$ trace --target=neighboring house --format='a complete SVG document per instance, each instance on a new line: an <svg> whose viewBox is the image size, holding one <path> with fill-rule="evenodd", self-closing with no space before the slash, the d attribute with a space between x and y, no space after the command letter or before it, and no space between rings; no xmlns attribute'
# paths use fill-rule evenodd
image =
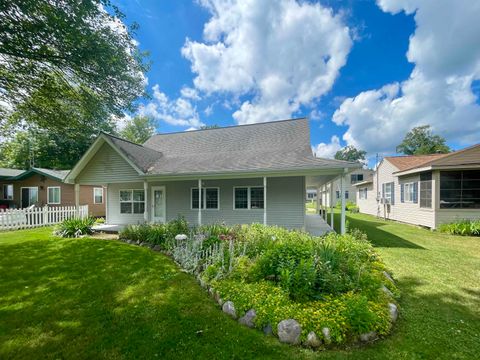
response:
<svg viewBox="0 0 480 360"><path fill-rule="evenodd" d="M373 170L360 168L352 171L347 174L345 178L345 197L346 201L356 203L356 198L355 194L357 189L355 186L356 183L365 181L372 178L373 174ZM319 200L323 206L329 207L333 205L334 206L341 201L341 190L340 192L341 184L340 177L333 180L325 185L324 190L320 189L319 192ZM330 201L331 197L334 200L332 205ZM330 189L326 192L325 189ZM332 189L332 192L329 190Z"/></svg>
<svg viewBox="0 0 480 360"><path fill-rule="evenodd" d="M3 208L25 208L32 205L39 206L71 206L75 205L74 185L64 183L64 178L70 171L62 171L40 168L33 168L28 170L0 169L0 205ZM80 205L89 205L89 213L93 216L105 216L104 187L81 186L79 196Z"/></svg>
<svg viewBox="0 0 480 360"><path fill-rule="evenodd" d="M67 177L67 181L75 184L103 186L107 187L107 210L106 219L108 224L135 224L145 222L164 222L183 216L190 224L203 224L219 222L230 224L260 223L284 226L288 228L305 228L305 196L307 186L317 186L360 165L356 163L316 158L312 153L308 119L295 119L273 122L155 135L142 145L137 144L103 133L95 141Z"/></svg>
<svg viewBox="0 0 480 360"><path fill-rule="evenodd" d="M462 219L480 219L480 144L462 150L446 154L386 157L382 160L371 180L357 183L357 204L361 212L413 224L436 228L441 224Z"/></svg>
<svg viewBox="0 0 480 360"><path fill-rule="evenodd" d="M317 200L317 190L315 189L307 189L306 196L306 200L310 202L313 202Z"/></svg>

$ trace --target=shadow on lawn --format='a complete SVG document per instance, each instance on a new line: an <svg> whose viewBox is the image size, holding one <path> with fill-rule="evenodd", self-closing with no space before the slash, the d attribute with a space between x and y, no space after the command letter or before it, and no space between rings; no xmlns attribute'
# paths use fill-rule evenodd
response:
<svg viewBox="0 0 480 360"><path fill-rule="evenodd" d="M424 250L425 248L408 240L404 237L398 236L382 229L382 227L388 225L388 222L380 220L376 221L370 219L366 221L359 219L353 218L347 215L347 220L351 228L357 228L367 233L369 239L375 247L384 247L407 248ZM338 226L340 222L340 214L335 214L334 224L336 231L339 231Z"/></svg>
<svg viewBox="0 0 480 360"><path fill-rule="evenodd" d="M260 356L279 357L289 349L274 340L240 326L222 313L190 276L179 271L175 264L165 256L146 249L116 242L86 239L70 240L27 241L14 244L1 244L0 252L0 358L150 358L227 358L232 354L244 358Z"/></svg>

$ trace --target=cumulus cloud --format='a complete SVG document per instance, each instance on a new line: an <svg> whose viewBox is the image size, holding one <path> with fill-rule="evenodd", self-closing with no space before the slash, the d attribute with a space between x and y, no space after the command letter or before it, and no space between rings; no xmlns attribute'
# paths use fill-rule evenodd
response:
<svg viewBox="0 0 480 360"><path fill-rule="evenodd" d="M196 107L192 104L190 100L181 96L176 99L170 99L165 93L161 91L159 85L157 84L153 86L153 95L154 101L148 102L150 103L140 105L139 110L139 115L146 115L158 120L164 121L169 124L176 126L183 126L191 128L198 128L204 125L200 120Z"/></svg>
<svg viewBox="0 0 480 360"><path fill-rule="evenodd" d="M195 88L208 94L216 93L227 94L236 97L247 95L252 99L244 101L233 114L234 119L241 124L260 122L290 117L303 105L308 105L330 90L339 73L339 69L344 66L352 44L349 28L344 24L341 17L330 9L317 4L287 0L256 1L252 0L204 0L200 2L212 15L204 28L203 43L187 39L181 52L191 63L191 69L196 75L194 82Z"/></svg>
<svg viewBox="0 0 480 360"><path fill-rule="evenodd" d="M450 1L446 0L433 1L425 0L378 0L378 5L383 11L395 14L402 11L408 14L415 14L416 30L410 39L407 59L416 65L408 79L402 82L389 84L377 90L364 91L355 97L346 99L334 113L333 120L337 125L347 125L348 129L342 138L347 142L370 152L391 152L407 131L416 126L430 124L436 132L452 140L467 143L477 142L480 137L480 108L477 97L472 90L473 81L480 79L480 43L477 38L480 33L480 3L467 0Z"/></svg>
<svg viewBox="0 0 480 360"><path fill-rule="evenodd" d="M330 143L321 143L314 147L313 146L313 150L314 154L318 157L325 158L333 158L336 152L340 150L342 147L340 144L340 140L338 136L332 136L331 139Z"/></svg>

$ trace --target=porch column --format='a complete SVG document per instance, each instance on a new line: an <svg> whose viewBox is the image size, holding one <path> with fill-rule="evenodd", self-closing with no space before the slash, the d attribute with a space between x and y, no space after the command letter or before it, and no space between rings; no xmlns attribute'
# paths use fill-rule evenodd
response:
<svg viewBox="0 0 480 360"><path fill-rule="evenodd" d="M333 183L330 183L330 196L329 194L330 200L330 225L333 231L334 227L334 213L333 198L334 194L333 187Z"/></svg>
<svg viewBox="0 0 480 360"><path fill-rule="evenodd" d="M202 183L201 179L198 179L198 199L199 203L198 210L198 225L201 226L202 224L202 204L201 200L202 196L201 197L202 191Z"/></svg>
<svg viewBox="0 0 480 360"><path fill-rule="evenodd" d="M148 193L148 184L146 180L144 180L144 192L145 200L144 215L144 219L145 223L147 223L149 219L149 215L148 208L147 204L149 204ZM153 204L152 205L153 207Z"/></svg>
<svg viewBox="0 0 480 360"><path fill-rule="evenodd" d="M265 177L263 177L264 197L263 195L264 205L263 223L265 225L267 225L267 178Z"/></svg>
<svg viewBox="0 0 480 360"><path fill-rule="evenodd" d="M340 228L341 230L341 234L345 234L346 233L346 229L345 206L345 183L344 174L342 174L340 178L340 183L341 203L341 224Z"/></svg>
<svg viewBox="0 0 480 360"><path fill-rule="evenodd" d="M76 183L74 185L74 190L75 206L76 216L79 217L79 211L80 199L79 201L80 193L80 184Z"/></svg>

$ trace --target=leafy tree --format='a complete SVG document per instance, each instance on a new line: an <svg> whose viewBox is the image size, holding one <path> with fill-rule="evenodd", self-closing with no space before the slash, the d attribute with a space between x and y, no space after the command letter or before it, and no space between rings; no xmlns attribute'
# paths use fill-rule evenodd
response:
<svg viewBox="0 0 480 360"><path fill-rule="evenodd" d="M213 129L219 128L221 127L217 124L214 124L210 125L204 125L200 127L200 130Z"/></svg>
<svg viewBox="0 0 480 360"><path fill-rule="evenodd" d="M144 94L144 73L148 67L144 60L146 54L138 52L133 40L133 34L137 26L125 27L122 22L124 15L107 0L18 0L0 2L0 90L0 125L12 127L22 122L29 122L44 128L61 128L76 122L78 126L88 126L94 117L113 114L120 116L127 110L134 110L134 100ZM7 114L15 113L9 117L6 124Z"/></svg>
<svg viewBox="0 0 480 360"><path fill-rule="evenodd" d="M396 148L397 153L402 153L406 155L419 155L441 153L447 153L451 151L446 142L445 138L438 135L434 135L430 129L430 125L426 125L422 126L416 127L407 133L403 141Z"/></svg>
<svg viewBox="0 0 480 360"><path fill-rule="evenodd" d="M356 161L365 161L366 157L366 151L356 149L353 145L349 145L336 152L334 156L334 158L338 160L351 161L355 162Z"/></svg>
<svg viewBox="0 0 480 360"><path fill-rule="evenodd" d="M137 116L128 121L123 130L120 131L120 136L125 139L140 144L142 144L155 134L155 124L154 120L146 116Z"/></svg>
<svg viewBox="0 0 480 360"><path fill-rule="evenodd" d="M99 133L99 131L113 132L114 128L114 124L110 121L101 121L80 130L75 127L66 128L61 132L50 131L36 127L30 127L16 131L12 136L0 145L0 167L27 169L31 166L58 169L71 169L85 152Z"/></svg>

